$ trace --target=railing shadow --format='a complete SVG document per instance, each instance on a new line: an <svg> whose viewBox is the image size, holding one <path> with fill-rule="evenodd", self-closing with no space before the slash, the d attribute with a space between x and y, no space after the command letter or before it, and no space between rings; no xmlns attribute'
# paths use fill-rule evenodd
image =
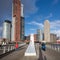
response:
<svg viewBox="0 0 60 60"><path fill-rule="evenodd" d="M46 55L45 57L44 55L43 60L47 60Z"/></svg>
<svg viewBox="0 0 60 60"><path fill-rule="evenodd" d="M42 52L40 46L39 48L39 56L38 60L43 60Z"/></svg>
<svg viewBox="0 0 60 60"><path fill-rule="evenodd" d="M39 59L37 60L47 60L47 58L42 52L41 47L39 47ZM45 52L45 51L44 50L44 52Z"/></svg>

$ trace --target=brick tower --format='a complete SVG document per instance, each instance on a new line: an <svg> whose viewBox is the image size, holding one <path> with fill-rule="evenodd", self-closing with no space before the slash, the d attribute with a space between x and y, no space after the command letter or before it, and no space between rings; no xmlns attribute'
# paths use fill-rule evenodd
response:
<svg viewBox="0 0 60 60"><path fill-rule="evenodd" d="M20 0L13 0L12 13L12 41L19 42L20 40L20 34L21 26L20 28L21 17L20 19L21 15L21 4Z"/></svg>

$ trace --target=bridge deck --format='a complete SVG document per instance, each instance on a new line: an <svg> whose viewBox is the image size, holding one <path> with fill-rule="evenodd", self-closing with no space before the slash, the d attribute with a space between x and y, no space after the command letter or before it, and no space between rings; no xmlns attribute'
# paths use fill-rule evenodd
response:
<svg viewBox="0 0 60 60"><path fill-rule="evenodd" d="M42 54L45 60L60 60L60 52L50 49L52 48L47 48L46 51L42 51Z"/></svg>
<svg viewBox="0 0 60 60"><path fill-rule="evenodd" d="M22 46L24 47L18 49L10 54L0 59L1 60L37 60L37 58L35 57L25 57L24 54L27 48L27 44L26 46Z"/></svg>
<svg viewBox="0 0 60 60"><path fill-rule="evenodd" d="M2 58L0 60L60 60L60 52L57 52L57 51L53 50L51 48L47 48L46 51L41 51L41 49L40 50L38 44L36 45L36 52L37 52L37 56L36 57L32 56L31 57L29 56L28 58L27 56L24 56L24 54L27 48L27 45L20 48L6 56ZM44 57L42 58L42 57ZM43 58L45 58L43 59ZM39 59L38 59L39 58Z"/></svg>

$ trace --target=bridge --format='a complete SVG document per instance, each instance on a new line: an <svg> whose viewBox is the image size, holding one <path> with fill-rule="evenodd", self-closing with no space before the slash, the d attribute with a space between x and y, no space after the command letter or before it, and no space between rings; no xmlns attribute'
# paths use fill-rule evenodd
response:
<svg viewBox="0 0 60 60"><path fill-rule="evenodd" d="M14 49L14 47L11 49L11 52L7 49L8 52L4 53L1 51L1 48L0 48L0 53L2 52L3 54L0 54L0 60L60 60L60 48L59 48L60 46L59 46L60 44L58 44L56 45L56 44L48 44L48 45L46 45L46 51L41 50L41 44L38 43L35 43L36 53L37 53L37 56L24 56L25 52L28 46L28 44L22 44L22 45L20 45L20 47L18 49ZM8 54L5 54L8 53ZM10 53L9 52L10 52Z"/></svg>

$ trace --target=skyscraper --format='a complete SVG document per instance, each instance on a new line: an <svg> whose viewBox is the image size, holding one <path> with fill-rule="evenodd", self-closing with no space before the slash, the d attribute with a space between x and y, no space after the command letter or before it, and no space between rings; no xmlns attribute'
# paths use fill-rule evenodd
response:
<svg viewBox="0 0 60 60"><path fill-rule="evenodd" d="M24 13L23 8L23 4L21 4L21 21L20 26L21 24L21 28L20 33L21 31L20 35L21 41L24 41L24 24L25 24L24 20L24 16L23 11Z"/></svg>
<svg viewBox="0 0 60 60"><path fill-rule="evenodd" d="M50 42L50 24L48 20L45 20L44 25L44 39L46 42Z"/></svg>
<svg viewBox="0 0 60 60"><path fill-rule="evenodd" d="M21 28L21 24L20 26L21 20L21 4L20 0L13 0L12 11L12 41L19 42L21 40L20 35L21 31L20 33Z"/></svg>
<svg viewBox="0 0 60 60"><path fill-rule="evenodd" d="M13 0L12 9L12 41L17 42L25 40L24 39L24 20L23 7L23 3L22 5L20 0Z"/></svg>
<svg viewBox="0 0 60 60"><path fill-rule="evenodd" d="M38 41L42 41L42 30L38 29L37 32L37 37Z"/></svg>
<svg viewBox="0 0 60 60"><path fill-rule="evenodd" d="M7 42L10 42L11 38L11 21L7 20L5 20L5 22L3 24L3 39L6 39Z"/></svg>

